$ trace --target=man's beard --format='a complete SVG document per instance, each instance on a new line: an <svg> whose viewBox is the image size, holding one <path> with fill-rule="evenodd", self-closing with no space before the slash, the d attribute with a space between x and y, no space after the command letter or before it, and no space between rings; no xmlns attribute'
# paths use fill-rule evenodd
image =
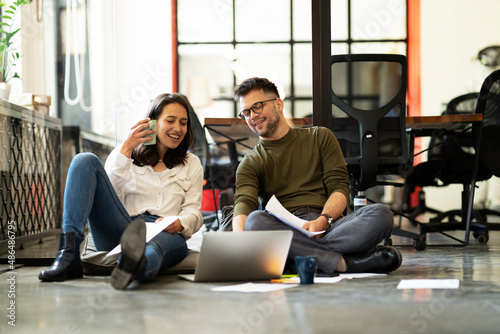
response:
<svg viewBox="0 0 500 334"><path fill-rule="evenodd" d="M278 127L280 120L279 116L275 110L275 112L271 119L269 116L266 120L266 124L265 127L261 130L252 129L255 133L261 137L267 138L272 137L278 128Z"/></svg>

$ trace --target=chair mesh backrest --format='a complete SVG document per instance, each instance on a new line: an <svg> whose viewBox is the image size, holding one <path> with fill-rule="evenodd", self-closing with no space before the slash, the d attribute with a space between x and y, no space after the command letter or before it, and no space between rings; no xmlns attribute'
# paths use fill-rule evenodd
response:
<svg viewBox="0 0 500 334"><path fill-rule="evenodd" d="M487 97L485 107L483 113L484 114L483 125L485 127L492 126L496 125L496 126L500 125L500 79L497 79L492 82L491 88Z"/></svg>
<svg viewBox="0 0 500 334"><path fill-rule="evenodd" d="M405 56L401 55L377 54L355 54L351 55L335 55L331 57L333 130L338 140L351 173L367 182L374 182L377 175L390 171L398 173L399 168L408 162L408 146L405 125L407 70L407 61Z"/></svg>
<svg viewBox="0 0 500 334"><path fill-rule="evenodd" d="M479 152L479 157L480 163L478 173L478 180L483 180L487 179L493 175L500 176L500 69L489 75L484 81L479 93L466 94L458 97L450 101L446 112L451 114L453 113L470 112L470 109L474 102L470 100L475 98L475 106L474 112L483 114L482 129L474 128L470 131L456 134L452 136L445 135L435 141L445 140L443 145L441 145L442 157L446 161L441 170L442 174L449 175L450 170L457 175L457 165L464 165L464 177L468 177L471 171L475 151L480 141ZM460 105L468 107L459 110Z"/></svg>
<svg viewBox="0 0 500 334"><path fill-rule="evenodd" d="M445 132L438 131L430 137L428 149L428 160L441 160L445 159L449 153L457 147L462 147L466 150L472 151L473 142L471 132L469 131L459 136L457 135L451 135ZM443 113L444 115L455 114L460 114L475 113L477 100L479 93L477 92L460 95L454 98L448 103L446 109Z"/></svg>
<svg viewBox="0 0 500 334"><path fill-rule="evenodd" d="M478 100L476 110L477 113L483 113L483 126L481 138L480 157L481 165L495 175L500 177L500 69L492 73L485 79L478 97Z"/></svg>
<svg viewBox="0 0 500 334"><path fill-rule="evenodd" d="M473 93L469 93L456 97L449 102L445 111L444 114L455 114L470 113L474 113L476 108L477 98L479 93L475 92Z"/></svg>

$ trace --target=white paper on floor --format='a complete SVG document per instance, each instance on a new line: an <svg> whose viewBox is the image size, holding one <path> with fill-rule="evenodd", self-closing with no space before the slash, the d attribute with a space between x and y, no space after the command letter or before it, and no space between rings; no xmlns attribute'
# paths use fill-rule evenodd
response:
<svg viewBox="0 0 500 334"><path fill-rule="evenodd" d="M314 283L337 283L344 279L362 278L380 276L386 276L386 274L364 273L353 273L349 274L339 274L338 276L328 277L316 276L314 279ZM278 283L289 283L293 284L300 283L300 277L290 277L292 278L287 278L272 280L273 282Z"/></svg>
<svg viewBox="0 0 500 334"><path fill-rule="evenodd" d="M407 280L401 280L396 289L455 289L459 288L459 279L409 279Z"/></svg>
<svg viewBox="0 0 500 334"><path fill-rule="evenodd" d="M247 292L268 292L290 288L297 286L297 284L283 285L285 284L250 283L245 283L243 284L233 285L229 286L217 287L210 289L213 291L226 291Z"/></svg>

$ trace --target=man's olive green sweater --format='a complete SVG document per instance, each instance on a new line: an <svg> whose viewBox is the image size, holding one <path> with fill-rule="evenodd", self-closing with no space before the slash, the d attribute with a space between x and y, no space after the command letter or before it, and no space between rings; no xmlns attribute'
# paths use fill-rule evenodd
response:
<svg viewBox="0 0 500 334"><path fill-rule="evenodd" d="M284 207L292 212L298 208L308 206L322 208L330 195L334 192L341 192L349 199L349 185L347 168L341 149L335 136L329 129L321 127L312 127L308 128L293 128L282 138L278 140L260 140L253 150L243 158L237 170L234 215L247 215L259 207L259 195L262 200L262 207L264 208L271 196L275 195Z"/></svg>

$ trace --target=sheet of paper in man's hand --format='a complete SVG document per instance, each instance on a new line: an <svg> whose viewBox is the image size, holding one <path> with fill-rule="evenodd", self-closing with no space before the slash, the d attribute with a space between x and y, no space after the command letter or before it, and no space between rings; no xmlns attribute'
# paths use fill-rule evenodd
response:
<svg viewBox="0 0 500 334"><path fill-rule="evenodd" d="M179 216L168 216L170 217L165 217L160 221L157 223L146 223L146 242L148 242L166 228L170 225L176 220L179 219ZM105 256L110 256L121 252L121 245L118 245Z"/></svg>
<svg viewBox="0 0 500 334"><path fill-rule="evenodd" d="M273 195L268 202L265 209L279 219L284 223L289 226L301 232L309 237L320 234L326 231L312 232L308 231L302 227L306 221L294 215L284 208L277 198Z"/></svg>

